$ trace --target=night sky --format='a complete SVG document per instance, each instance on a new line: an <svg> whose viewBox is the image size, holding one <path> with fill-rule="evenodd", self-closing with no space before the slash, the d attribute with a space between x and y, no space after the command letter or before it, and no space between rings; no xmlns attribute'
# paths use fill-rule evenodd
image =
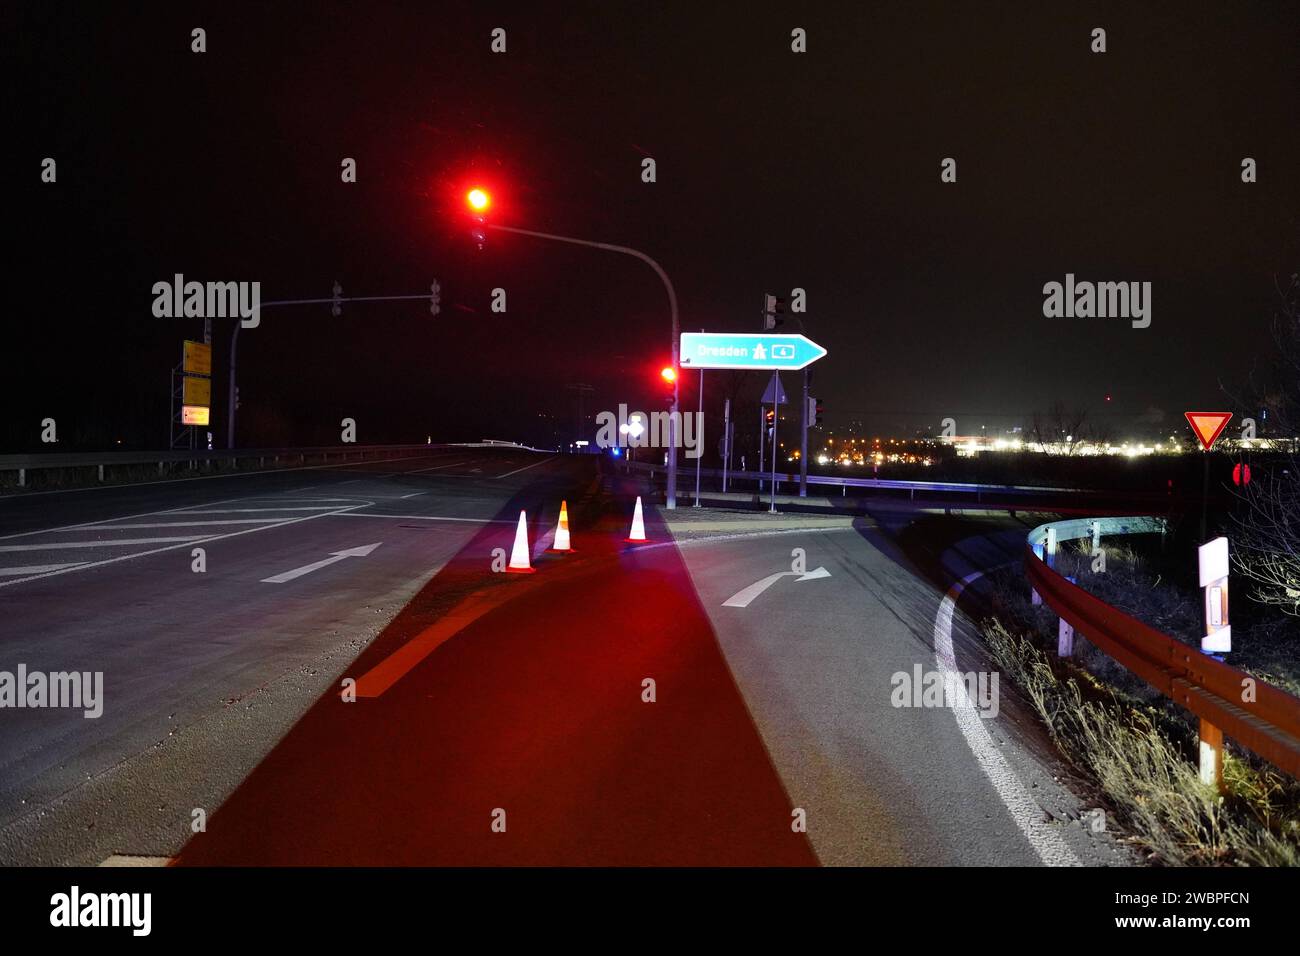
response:
<svg viewBox="0 0 1300 956"><path fill-rule="evenodd" d="M572 382L594 385L589 412L628 402L658 409L655 377L670 345L666 297L651 270L629 258L496 234L478 251L456 204L471 181L493 187L497 222L638 247L661 261L678 288L684 330L756 330L763 293L807 289L807 333L830 350L813 379L830 423L908 432L951 415L962 434L1017 422L1057 400L1089 408L1124 437L1162 413L1173 431L1186 408L1232 407L1219 388L1269 360L1274 278L1300 270L1300 4L1278 4L815 4L546 4L513 9L499 4L26 4L7 18L15 52L5 164L11 190L1 451L39 450L40 419L57 418L62 449L166 444L169 371L202 321L153 317L151 285L178 272L193 280L260 280L264 299L327 297L336 278L348 295L414 294L441 280L444 310L435 320L423 302L266 310L260 328L240 333L241 446L337 443L340 417L356 418L361 442L542 437L547 416L573 421ZM1045 319L1042 286L1071 272L1082 280L1152 282L1152 327L1134 330L1125 319ZM223 434L227 321L217 323L214 431ZM490 30L505 27L508 53L490 53ZM958 183L940 183L942 158L957 159ZM57 184L39 182L43 157L57 159ZM488 310L494 286L507 289L508 313ZM808 53L790 52L792 28L807 29ZM342 158L357 159L358 183L340 182ZM1240 162L1256 158L1259 182L1242 184ZM207 53L190 52L192 28L207 29ZM1092 28L1107 29L1107 53L1090 52ZM656 159L658 182L641 182L643 157ZM762 381L722 384L754 399Z"/></svg>

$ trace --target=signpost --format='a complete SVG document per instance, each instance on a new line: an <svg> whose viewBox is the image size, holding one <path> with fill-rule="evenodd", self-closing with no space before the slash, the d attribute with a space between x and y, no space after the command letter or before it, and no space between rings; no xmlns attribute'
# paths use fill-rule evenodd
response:
<svg viewBox="0 0 1300 956"><path fill-rule="evenodd" d="M680 337L679 361L680 367L700 369L702 380L703 369L772 370L773 376L760 403L760 448L759 471L763 468L764 450L762 446L764 435L762 405L773 404L772 467L771 511L775 512L775 475L777 444L778 405L788 402L776 374L780 370L800 371L826 355L828 350L800 334L685 332ZM804 422L806 443L806 415L800 415Z"/></svg>
<svg viewBox="0 0 1300 956"><path fill-rule="evenodd" d="M1203 466L1202 510L1200 533L1200 538L1204 541L1207 531L1207 523L1206 519L1209 478L1209 453L1233 416L1231 412L1186 411L1185 416L1204 451Z"/></svg>
<svg viewBox="0 0 1300 956"><path fill-rule="evenodd" d="M686 332L681 334L680 365L688 368L717 369L798 370L825 356L828 350L799 334L787 334Z"/></svg>
<svg viewBox="0 0 1300 956"><path fill-rule="evenodd" d="M172 369L172 407L169 434L170 448L186 444L193 449L196 445L195 426L210 426L211 388L211 365L212 351L210 343L183 340L182 363ZM205 323L205 337L210 333Z"/></svg>

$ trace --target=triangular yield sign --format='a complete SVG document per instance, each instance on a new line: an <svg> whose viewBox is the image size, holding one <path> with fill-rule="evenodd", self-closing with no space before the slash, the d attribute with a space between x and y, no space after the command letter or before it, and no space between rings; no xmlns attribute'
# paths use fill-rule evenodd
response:
<svg viewBox="0 0 1300 956"><path fill-rule="evenodd" d="M1209 412L1187 411L1185 416L1205 451L1209 451L1232 417L1234 413L1224 412Z"/></svg>

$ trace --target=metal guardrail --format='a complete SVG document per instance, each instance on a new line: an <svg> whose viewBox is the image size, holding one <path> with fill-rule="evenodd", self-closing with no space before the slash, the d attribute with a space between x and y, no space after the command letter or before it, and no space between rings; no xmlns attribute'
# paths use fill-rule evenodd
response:
<svg viewBox="0 0 1300 956"><path fill-rule="evenodd" d="M1200 775L1208 783L1222 783L1222 736L1226 735L1286 772L1300 778L1300 699L1171 637L1101 601L1057 572L1053 566L1058 542L1091 537L1095 547L1104 535L1163 532L1163 518L1128 517L1062 521L1045 524L1028 533L1024 566L1037 598L1041 597L1061 619L1058 653L1067 657L1072 651L1072 637L1075 630L1147 683L1200 718Z"/></svg>
<svg viewBox="0 0 1300 956"><path fill-rule="evenodd" d="M844 495L847 488L860 488L906 490L913 498L917 492L957 493L975 494L977 502L986 494L1020 495L1055 494L1124 496L1129 498L1160 497L1149 492L1101 490L1048 486L1016 485L858 478L810 474L807 479L809 485L839 487ZM738 480L768 482L772 477L770 472L728 471L728 480ZM800 480L798 473L776 472L777 491L782 484L792 484L797 487ZM664 466L634 461L626 466L637 470L653 472L664 470ZM721 478L721 469L701 469L702 476ZM687 465L681 473L689 483L695 471ZM690 498L691 494L688 488L681 496Z"/></svg>
<svg viewBox="0 0 1300 956"><path fill-rule="evenodd" d="M98 481L105 481L105 468L156 464L159 476L165 474L165 465L183 462L212 464L227 462L235 469L241 461L257 460L259 468L265 467L268 458L277 467L282 460L304 462L309 458L320 458L324 464L332 457L345 461L352 459L363 460L368 456L382 458L408 452L458 447L489 448L505 448L541 452L549 451L503 441L486 440L476 443L436 443L381 445L344 445L295 448L275 448L220 450L178 450L138 452L134 451L86 453L48 453L0 455L0 473L16 471L18 475L18 487L26 487L28 471L74 468L98 468Z"/></svg>

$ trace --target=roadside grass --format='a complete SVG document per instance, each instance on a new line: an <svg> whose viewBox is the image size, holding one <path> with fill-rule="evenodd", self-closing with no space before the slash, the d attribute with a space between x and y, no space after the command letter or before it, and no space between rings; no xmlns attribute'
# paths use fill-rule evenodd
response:
<svg viewBox="0 0 1300 956"><path fill-rule="evenodd" d="M1197 722L1195 717L1158 693L1076 633L1073 659L1056 658L1057 618L1049 608L1031 605L1027 583L1019 569L1009 568L990 575L995 616L984 623L983 632L995 661L1036 710L1063 756L1100 786L1128 839L1150 863L1165 865L1243 865L1300 866L1300 782L1229 742L1224 751L1224 793L1201 783L1197 771ZM1057 570L1076 577L1093 594L1173 636L1200 638L1196 604L1173 588L1163 587L1133 553L1107 548L1107 574L1091 574L1089 556L1076 553L1058 553ZM1281 673L1294 675L1295 661L1282 659ZM1294 693L1287 681L1273 681Z"/></svg>

